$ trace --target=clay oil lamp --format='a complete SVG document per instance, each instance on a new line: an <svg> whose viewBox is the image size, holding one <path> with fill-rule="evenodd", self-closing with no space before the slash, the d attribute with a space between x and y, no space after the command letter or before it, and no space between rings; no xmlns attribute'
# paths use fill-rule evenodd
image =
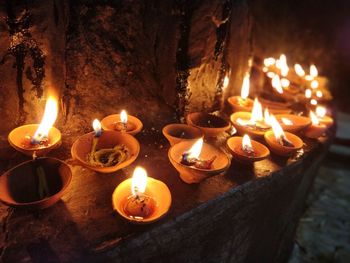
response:
<svg viewBox="0 0 350 263"><path fill-rule="evenodd" d="M284 132L278 121L276 119L274 115L270 115L270 121L272 128L272 130L266 132L264 136L266 141L269 146L270 150L274 153L281 156L289 156L293 154L298 150L302 148L303 144L303 141L297 136L293 134L288 132Z"/></svg>
<svg viewBox="0 0 350 263"><path fill-rule="evenodd" d="M310 116L312 124L312 125L307 128L304 133L304 134L306 137L316 139L322 136L327 129L327 126L319 121L318 117L315 115L313 111L310 111Z"/></svg>
<svg viewBox="0 0 350 263"><path fill-rule="evenodd" d="M130 165L137 157L140 150L140 146L137 140L132 135L125 133L114 131L102 131L100 122L95 119L93 123L94 132L86 134L78 138L74 143L71 149L72 157L84 166L92 170L103 173L111 173Z"/></svg>
<svg viewBox="0 0 350 263"><path fill-rule="evenodd" d="M142 122L137 118L131 115L128 115L125 110L122 110L120 114L117 114L109 115L103 119L102 119L101 123L103 130L107 130L123 132L133 135L135 135L141 131L143 126Z"/></svg>
<svg viewBox="0 0 350 263"><path fill-rule="evenodd" d="M201 138L203 138L203 134L201 130L199 128L192 126L184 124L180 124L176 123L177 124L170 124L165 126L162 130L163 135L166 137L169 142L171 146L182 141L186 141L197 140Z"/></svg>
<svg viewBox="0 0 350 263"><path fill-rule="evenodd" d="M195 142L196 143L185 141L180 142L174 145L169 149L168 156L170 161L175 168L179 173L182 180L188 184L201 182L203 180L212 176L220 174L224 172L229 168L230 164L230 160L226 154L221 150L209 144L203 142L203 139L200 139Z"/></svg>
<svg viewBox="0 0 350 263"><path fill-rule="evenodd" d="M326 115L327 111L325 107L321 106L317 106L316 109L316 116L317 116L320 123L326 125L327 127L328 128L332 126L334 122L332 117Z"/></svg>
<svg viewBox="0 0 350 263"><path fill-rule="evenodd" d="M34 151L36 156L42 156L46 154L54 148L58 148L61 144L61 134L59 130L53 126L57 117L58 109L57 105L57 101L54 97L50 96L47 100L44 113L42 120L40 124L29 124L18 127L11 131L8 137L8 140L11 146L17 150L29 156L33 156Z"/></svg>
<svg viewBox="0 0 350 263"><path fill-rule="evenodd" d="M247 134L246 133L243 137L239 137L239 136L232 137L227 140L227 145L234 158L235 158L243 162L247 162L247 163L259 161L264 159L268 157L270 153L269 149L265 146L257 141L251 140Z"/></svg>
<svg viewBox="0 0 350 263"><path fill-rule="evenodd" d="M163 182L147 176L146 170L141 167L136 167L133 174L133 177L126 180L119 184L114 191L112 197L113 208L124 218L133 223L140 224L145 224L153 222L163 217L168 211L171 205L171 194L169 188Z"/></svg>
<svg viewBox="0 0 350 263"><path fill-rule="evenodd" d="M250 80L249 81L250 76L247 72L244 77L242 86L241 91L241 96L233 96L228 98L228 101L231 106L233 110L233 112L243 111L250 112L253 106L253 100L247 97L249 96Z"/></svg>
<svg viewBox="0 0 350 263"><path fill-rule="evenodd" d="M304 129L310 125L311 123L310 119L306 117L290 114L279 114L275 115L276 118L282 127L284 131L286 131L294 133L298 132Z"/></svg>
<svg viewBox="0 0 350 263"><path fill-rule="evenodd" d="M54 158L43 157L21 163L21 164L11 169L0 176L0 200L10 206L20 207L34 209L43 209L53 205L62 197L70 182L72 177L72 173L70 167L64 162Z"/></svg>
<svg viewBox="0 0 350 263"><path fill-rule="evenodd" d="M263 116L262 107L257 97L254 101L254 105L251 113L247 112L238 112L234 113L229 117L233 125L237 130L239 134L243 135L244 134L249 134L252 138L256 138L263 137L266 131L268 131L271 127L265 120Z"/></svg>
<svg viewBox="0 0 350 263"><path fill-rule="evenodd" d="M198 128L201 130L206 138L212 138L218 136L219 134L224 132L230 129L230 123L218 116L212 114L206 113L197 112L193 113L189 113L186 117L187 124Z"/></svg>

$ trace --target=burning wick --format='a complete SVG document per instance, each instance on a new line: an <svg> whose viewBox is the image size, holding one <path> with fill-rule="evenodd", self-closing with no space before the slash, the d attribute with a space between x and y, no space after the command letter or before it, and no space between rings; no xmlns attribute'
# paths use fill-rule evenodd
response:
<svg viewBox="0 0 350 263"><path fill-rule="evenodd" d="M50 129L53 125L54 124L57 117L58 110L57 105L57 101L51 96L50 96L47 101L45 107L44 115L40 124L38 128L33 137L32 138L29 134L25 136L25 140L30 140L30 144L33 145L41 145L48 146L49 142L48 134Z"/></svg>
<svg viewBox="0 0 350 263"><path fill-rule="evenodd" d="M263 116L262 106L258 99L256 98L255 98L252 111L251 114L251 118L248 120L244 120L240 118L236 119L237 124L241 126L244 126L250 129L260 130L264 131L270 128L270 126ZM267 109L266 111L265 109L265 117L269 114Z"/></svg>
<svg viewBox="0 0 350 263"><path fill-rule="evenodd" d="M293 122L290 120L284 117L282 117L281 120L282 121L284 125L289 125L287 126L293 125Z"/></svg>
<svg viewBox="0 0 350 263"><path fill-rule="evenodd" d="M239 99L239 103L244 106L245 105L247 104L247 99L249 95L250 81L250 74L247 72L244 77L241 90L241 95Z"/></svg>
<svg viewBox="0 0 350 263"><path fill-rule="evenodd" d="M271 114L270 116L270 120L274 135L277 142L281 145L285 147L294 147L293 143L288 140L282 128L279 123L276 119L274 115Z"/></svg>
<svg viewBox="0 0 350 263"><path fill-rule="evenodd" d="M93 124L94 133L95 133L93 138L92 145L91 149L90 156L93 156L96 151L97 144L100 136L101 136L102 132L101 124L99 120L98 119L94 119Z"/></svg>
<svg viewBox="0 0 350 263"><path fill-rule="evenodd" d="M250 156L255 156L255 153L251 143L251 141L248 135L246 133L243 137L242 142L242 151L244 152Z"/></svg>
<svg viewBox="0 0 350 263"><path fill-rule="evenodd" d="M128 122L128 118L127 114L125 110L122 110L120 114L120 121L115 123L115 129L122 132L126 132L128 127L127 128Z"/></svg>
<svg viewBox="0 0 350 263"><path fill-rule="evenodd" d="M133 174L132 181L131 189L132 195L127 198L124 208L125 213L132 218L141 220L147 218L152 215L155 209L156 205L156 201L151 197L144 194L147 184L147 173L145 169L141 167L136 167Z"/></svg>
<svg viewBox="0 0 350 263"><path fill-rule="evenodd" d="M207 160L203 160L199 159L199 156L201 152L203 144L203 139L198 139L193 145L188 152L186 152L182 154L182 158L180 163L187 166L194 166L195 168L202 169L208 169L208 170L212 168L212 165L216 158L214 155L211 159Z"/></svg>

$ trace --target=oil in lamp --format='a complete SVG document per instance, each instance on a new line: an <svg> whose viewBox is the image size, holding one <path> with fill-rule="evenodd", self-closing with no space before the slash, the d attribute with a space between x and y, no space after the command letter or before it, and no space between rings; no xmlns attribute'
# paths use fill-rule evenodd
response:
<svg viewBox="0 0 350 263"><path fill-rule="evenodd" d="M325 107L321 106L317 106L316 109L316 114L318 118L319 122L327 126L327 128L331 127L333 124L334 122L332 117L326 115L327 111Z"/></svg>
<svg viewBox="0 0 350 263"><path fill-rule="evenodd" d="M136 167L133 174L133 177L126 180L119 184L113 193L112 197L113 207L122 217L134 223L145 224L158 220L168 212L171 204L171 194L169 189L163 182L147 176L147 173L145 169L141 167Z"/></svg>
<svg viewBox="0 0 350 263"><path fill-rule="evenodd" d="M278 155L285 156L289 156L293 154L303 146L303 141L297 136L293 134L288 132L284 132L282 128L277 120L274 115L270 115L270 121L272 128L272 130L266 132L264 136L266 141L269 146L271 151L276 154Z"/></svg>
<svg viewBox="0 0 350 263"><path fill-rule="evenodd" d="M257 98L255 98L253 108L251 113L247 112L237 112L232 114L230 118L231 121L237 130L239 134L248 134L252 137L256 138L257 137L262 137L266 131L270 129L270 126L264 118L263 115L262 106ZM268 114L268 110L264 115Z"/></svg>
<svg viewBox="0 0 350 263"><path fill-rule="evenodd" d="M44 114L42 120L40 124L29 124L18 127L11 131L8 137L8 140L11 146L17 150L29 156L33 156L34 152L36 156L42 156L46 154L51 150L60 146L61 142L61 134L59 130L53 126L56 120L58 112L57 100L54 96L49 96L46 103Z"/></svg>
<svg viewBox="0 0 350 263"><path fill-rule="evenodd" d="M309 138L313 138L315 139L323 135L323 133L327 130L327 126L325 124L321 123L320 122L318 118L313 111L310 111L310 117L312 124L312 125L307 128L304 133L305 136Z"/></svg>
<svg viewBox="0 0 350 263"><path fill-rule="evenodd" d="M128 113L124 110L122 110L120 114L116 114L110 115L102 119L101 124L103 129L105 130L109 130L123 132L133 135L135 135L140 132L143 126L142 122L137 118L134 116L126 114Z"/></svg>
<svg viewBox="0 0 350 263"><path fill-rule="evenodd" d="M182 180L187 183L198 183L207 178L218 174L222 173L227 170L230 165L230 160L224 152L218 148L207 143L203 143L203 139L198 139L195 143L186 141L182 141L174 145L169 149L168 156L170 161L175 168L179 173Z"/></svg>
<svg viewBox="0 0 350 263"><path fill-rule="evenodd" d="M139 154L140 146L138 142L132 135L125 133L114 131L102 131L101 124L96 118L93 122L93 126L94 132L85 134L77 139L72 146L71 151L72 157L84 166L95 171L103 173L109 173L114 172L127 166L135 160Z"/></svg>
<svg viewBox="0 0 350 263"><path fill-rule="evenodd" d="M245 134L242 138L238 136L232 137L227 140L227 145L234 158L244 162L254 162L262 160L268 157L270 153L269 149L267 147L260 143L256 141L250 139L249 135Z"/></svg>
<svg viewBox="0 0 350 263"><path fill-rule="evenodd" d="M252 101L249 97L248 99L249 94L250 82L250 74L246 73L244 77L242 86L241 91L241 96L233 96L228 98L228 101L232 108L233 108L233 112L243 111L250 112L252 108L253 104L253 99Z"/></svg>

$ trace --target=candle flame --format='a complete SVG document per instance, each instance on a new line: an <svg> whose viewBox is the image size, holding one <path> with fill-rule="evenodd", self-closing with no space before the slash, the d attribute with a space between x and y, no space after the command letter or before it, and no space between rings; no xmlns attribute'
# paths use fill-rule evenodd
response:
<svg viewBox="0 0 350 263"><path fill-rule="evenodd" d="M316 80L312 80L310 85L312 89L315 89L319 87L319 82Z"/></svg>
<svg viewBox="0 0 350 263"><path fill-rule="evenodd" d="M316 93L316 95L318 98L322 98L323 96L323 95L322 91L318 90Z"/></svg>
<svg viewBox="0 0 350 263"><path fill-rule="evenodd" d="M202 149L203 145L203 139L201 138L202 139L198 139L189 150L187 153L188 153L188 158L193 158L198 159Z"/></svg>
<svg viewBox="0 0 350 263"><path fill-rule="evenodd" d="M223 82L223 90L226 90L227 86L228 88L229 82L230 80L228 75L226 75Z"/></svg>
<svg viewBox="0 0 350 263"><path fill-rule="evenodd" d="M311 98L312 94L312 91L310 89L306 89L305 92L305 97L307 98Z"/></svg>
<svg viewBox="0 0 350 263"><path fill-rule="evenodd" d="M316 109L316 115L320 118L321 118L325 117L326 113L327 112L325 107L321 106L317 106Z"/></svg>
<svg viewBox="0 0 350 263"><path fill-rule="evenodd" d="M310 115L311 121L313 125L319 125L319 120L317 116L315 115L313 111L310 111Z"/></svg>
<svg viewBox="0 0 350 263"><path fill-rule="evenodd" d="M128 120L128 118L127 114L125 110L122 110L120 114L120 119L122 123L126 124Z"/></svg>
<svg viewBox="0 0 350 263"><path fill-rule="evenodd" d="M318 76L318 72L317 68L313 63L310 67L310 75L314 78Z"/></svg>
<svg viewBox="0 0 350 263"><path fill-rule="evenodd" d="M282 78L281 81L281 85L284 89L285 88L289 87L290 83L290 81L288 79L284 78Z"/></svg>
<svg viewBox="0 0 350 263"><path fill-rule="evenodd" d="M264 118L263 117L262 105L261 104L258 100L259 99L255 98L251 114L251 122L256 123L258 121L263 121Z"/></svg>
<svg viewBox="0 0 350 263"><path fill-rule="evenodd" d="M92 125L95 132L95 136L100 136L102 131L101 124L99 120L98 119L94 119L93 123Z"/></svg>
<svg viewBox="0 0 350 263"><path fill-rule="evenodd" d="M247 72L244 77L241 90L241 97L242 99L246 99L249 95L250 81L250 74Z"/></svg>
<svg viewBox="0 0 350 263"><path fill-rule="evenodd" d="M278 93L283 94L283 89L281 83L280 77L277 75L275 75L272 79L272 86Z"/></svg>
<svg viewBox="0 0 350 263"><path fill-rule="evenodd" d="M52 96L49 96L46 102L44 113L42 120L39 126L32 139L34 143L35 142L37 143L39 142L43 139L47 137L50 129L53 125L55 122L57 117L58 111L57 99Z"/></svg>
<svg viewBox="0 0 350 263"><path fill-rule="evenodd" d="M267 74L266 74L269 78L273 78L276 74L273 72L267 72Z"/></svg>
<svg viewBox="0 0 350 263"><path fill-rule="evenodd" d="M270 126L271 126L270 117L270 115L267 107L264 111L264 120L265 124L269 125Z"/></svg>
<svg viewBox="0 0 350 263"><path fill-rule="evenodd" d="M311 99L310 103L313 105L317 105L318 103L316 99Z"/></svg>
<svg viewBox="0 0 350 263"><path fill-rule="evenodd" d="M287 118L283 117L282 116L281 120L284 125L289 125L287 126L293 125L293 122Z"/></svg>
<svg viewBox="0 0 350 263"><path fill-rule="evenodd" d="M303 77L305 74L305 72L300 64L295 64L294 67L294 69L296 73L298 76Z"/></svg>
<svg viewBox="0 0 350 263"><path fill-rule="evenodd" d="M310 75L306 75L305 78L305 80L309 81L313 80L313 77Z"/></svg>
<svg viewBox="0 0 350 263"><path fill-rule="evenodd" d="M263 67L262 71L263 69L263 72L266 72L264 73L268 72L268 67Z"/></svg>
<svg viewBox="0 0 350 263"><path fill-rule="evenodd" d="M278 67L280 68L281 74L282 76L286 77L288 75L289 69L288 65L287 64L287 60L285 55L283 54L281 54L279 59L279 63Z"/></svg>
<svg viewBox="0 0 350 263"><path fill-rule="evenodd" d="M267 58L265 58L264 61L264 65L265 67L269 67L275 64L276 62L275 58L271 57Z"/></svg>
<svg viewBox="0 0 350 263"><path fill-rule="evenodd" d="M270 121L274 135L277 141L279 141L284 137L285 139L285 135L283 130L279 123L273 114L271 114L270 117Z"/></svg>
<svg viewBox="0 0 350 263"><path fill-rule="evenodd" d="M138 195L140 192L141 194L145 192L147 184L147 173L145 169L139 166L135 168L132 178L132 183L131 190L133 195Z"/></svg>
<svg viewBox="0 0 350 263"><path fill-rule="evenodd" d="M251 141L249 135L245 134L243 137L242 142L242 149L244 150L246 149L251 151L253 149L252 146Z"/></svg>

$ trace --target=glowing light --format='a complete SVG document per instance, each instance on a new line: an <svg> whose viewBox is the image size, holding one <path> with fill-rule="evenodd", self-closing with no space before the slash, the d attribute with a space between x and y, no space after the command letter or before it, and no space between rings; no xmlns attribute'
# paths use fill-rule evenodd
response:
<svg viewBox="0 0 350 263"><path fill-rule="evenodd" d="M145 192L147 184L147 173L145 169L139 166L137 167L136 167L133 174L132 181L131 190L133 195L137 195L141 193L141 194Z"/></svg>
<svg viewBox="0 0 350 263"><path fill-rule="evenodd" d="M294 69L297 75L301 77L305 76L305 72L300 64L295 64L294 67Z"/></svg>
<svg viewBox="0 0 350 263"><path fill-rule="evenodd" d="M41 122L39 126L32 139L33 143L38 143L49 136L48 135L49 131L55 122L57 117L58 112L57 99L52 96L49 96L46 103L43 117Z"/></svg>
<svg viewBox="0 0 350 263"><path fill-rule="evenodd" d="M229 79L228 75L226 75L223 82L223 90L226 90L229 84L230 79Z"/></svg>
<svg viewBox="0 0 350 263"><path fill-rule="evenodd" d="M323 96L323 95L322 91L318 90L316 93L316 95L318 98L322 98Z"/></svg>
<svg viewBox="0 0 350 263"><path fill-rule="evenodd" d="M312 94L312 93L311 89L306 89L305 92L305 97L307 98L311 98Z"/></svg>
<svg viewBox="0 0 350 263"><path fill-rule="evenodd" d="M258 121L262 121L264 120L263 115L262 106L260 102L259 102L257 98L255 98L252 111L251 114L251 122L256 123Z"/></svg>
<svg viewBox="0 0 350 263"><path fill-rule="evenodd" d="M269 109L268 111L267 107L264 111L264 120L265 124L269 125L270 126L271 126L270 119Z"/></svg>
<svg viewBox="0 0 350 263"><path fill-rule="evenodd" d="M279 64L278 68L279 66L281 73L282 76L286 77L288 75L289 69L288 65L287 64L287 60L285 55L283 54L281 54L279 60Z"/></svg>
<svg viewBox="0 0 350 263"><path fill-rule="evenodd" d="M280 142L281 138L285 138L285 135L283 130L279 123L276 119L274 115L271 114L270 116L270 120L273 132L275 137L278 142L279 140Z"/></svg>
<svg viewBox="0 0 350 263"><path fill-rule="evenodd" d="M93 128L95 132L95 136L97 136L97 137L101 135L102 131L101 124L99 120L98 119L94 119L93 124Z"/></svg>
<svg viewBox="0 0 350 263"><path fill-rule="evenodd" d="M269 78L273 78L276 74L273 72L267 72L267 74L266 74Z"/></svg>
<svg viewBox="0 0 350 263"><path fill-rule="evenodd" d="M264 61L264 65L265 67L269 67L275 64L276 62L276 60L272 57L268 57L270 58L265 58Z"/></svg>
<svg viewBox="0 0 350 263"><path fill-rule="evenodd" d="M325 107L321 106L317 106L316 109L316 115L320 118L326 117L325 116L327 111Z"/></svg>
<svg viewBox="0 0 350 263"><path fill-rule="evenodd" d="M310 111L310 115L311 121L313 125L319 125L319 120L317 116L315 115L313 111Z"/></svg>
<svg viewBox="0 0 350 263"><path fill-rule="evenodd" d="M283 89L281 84L280 77L277 75L275 75L272 79L272 86L278 93L283 94Z"/></svg>
<svg viewBox="0 0 350 263"><path fill-rule="evenodd" d="M263 67L262 71L263 69L263 72L267 73L265 72L268 72L268 68L267 67Z"/></svg>
<svg viewBox="0 0 350 263"><path fill-rule="evenodd" d="M187 153L188 153L188 158L193 158L198 159L202 149L203 145L203 139L201 138L202 139L198 139L189 150Z"/></svg>
<svg viewBox="0 0 350 263"><path fill-rule="evenodd" d="M310 103L313 105L317 105L318 104L317 100L313 99L311 99Z"/></svg>
<svg viewBox="0 0 350 263"><path fill-rule="evenodd" d="M251 153L249 152L253 152L253 149L250 138L246 133L243 137L242 142L242 150Z"/></svg>
<svg viewBox="0 0 350 263"><path fill-rule="evenodd" d="M289 87L290 83L290 81L288 79L284 78L282 78L281 81L281 85L284 89L285 88Z"/></svg>
<svg viewBox="0 0 350 263"><path fill-rule="evenodd" d="M250 74L248 73L246 73L244 77L242 86L241 91L241 98L246 99L249 95L250 82L249 77L250 79Z"/></svg>
<svg viewBox="0 0 350 263"><path fill-rule="evenodd" d="M315 65L312 64L310 67L310 75L314 78L318 76L318 71Z"/></svg>
<svg viewBox="0 0 350 263"><path fill-rule="evenodd" d="M310 85L312 89L315 89L319 87L319 82L316 80L312 80Z"/></svg>
<svg viewBox="0 0 350 263"><path fill-rule="evenodd" d="M128 118L127 114L125 110L122 110L120 114L120 119L122 123L126 124L128 120Z"/></svg>

